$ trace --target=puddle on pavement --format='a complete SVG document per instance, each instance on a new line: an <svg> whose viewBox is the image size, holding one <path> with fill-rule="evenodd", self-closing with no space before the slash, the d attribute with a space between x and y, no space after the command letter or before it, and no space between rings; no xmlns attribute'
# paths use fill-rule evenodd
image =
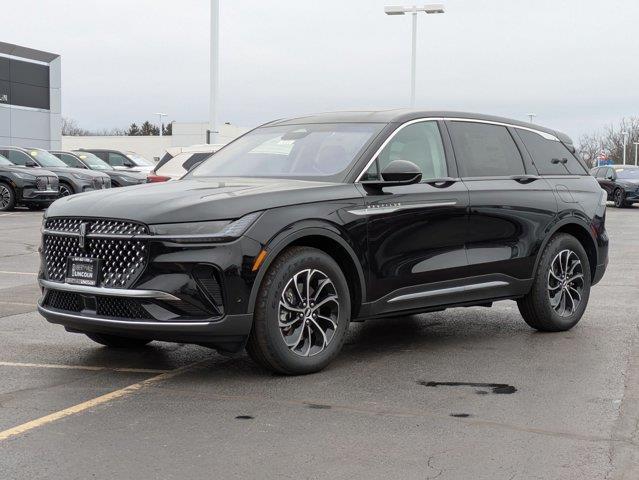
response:
<svg viewBox="0 0 639 480"><path fill-rule="evenodd" d="M428 387L437 387L441 386L456 387L469 387L490 389L492 394L514 394L517 390L515 387L507 384L489 383L461 382L447 382L419 381L418 384ZM484 390L477 390L476 393L482 395L489 393Z"/></svg>

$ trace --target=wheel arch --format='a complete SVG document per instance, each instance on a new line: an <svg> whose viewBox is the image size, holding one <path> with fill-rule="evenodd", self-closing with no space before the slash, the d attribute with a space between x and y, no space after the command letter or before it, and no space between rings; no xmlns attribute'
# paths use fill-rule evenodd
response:
<svg viewBox="0 0 639 480"><path fill-rule="evenodd" d="M551 238L558 233L566 233L576 238L584 248L588 257L590 265L591 279L595 278L597 263L598 265L598 254L596 241L588 225L583 221L576 217L565 219L554 225L545 238L537 254L534 273L536 275L543 252Z"/></svg>
<svg viewBox="0 0 639 480"><path fill-rule="evenodd" d="M321 226L307 226L292 232L288 231L274 238L265 248L267 255L259 270L252 287L249 299L249 312L253 313L259 289L265 275L273 261L287 248L294 246L305 246L319 249L331 256L340 266L346 277L349 287L352 311L351 318L356 318L359 312L362 303L366 297L366 289L365 276L360 262L352 247L340 234L337 229Z"/></svg>

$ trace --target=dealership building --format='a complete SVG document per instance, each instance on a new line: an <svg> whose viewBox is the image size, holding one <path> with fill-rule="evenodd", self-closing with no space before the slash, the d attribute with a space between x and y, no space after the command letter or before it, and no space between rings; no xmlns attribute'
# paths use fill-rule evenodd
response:
<svg viewBox="0 0 639 480"><path fill-rule="evenodd" d="M61 149L61 59L59 55L16 45L0 42L0 145L7 145L53 149Z"/></svg>

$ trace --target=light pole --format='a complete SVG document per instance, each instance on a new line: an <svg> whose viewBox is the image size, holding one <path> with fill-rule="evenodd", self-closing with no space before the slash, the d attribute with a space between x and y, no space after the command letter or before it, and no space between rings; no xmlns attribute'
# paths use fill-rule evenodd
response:
<svg viewBox="0 0 639 480"><path fill-rule="evenodd" d="M627 143L629 132L625 131L620 133L623 135L623 164L626 165L627 145Z"/></svg>
<svg viewBox="0 0 639 480"><path fill-rule="evenodd" d="M211 25L210 30L210 100L209 123L209 128L210 134L208 139L210 143L214 143L213 138L213 134L217 133L218 90L219 86L219 0L211 0L210 16L211 15L210 21Z"/></svg>
<svg viewBox="0 0 639 480"><path fill-rule="evenodd" d="M528 122L533 123L534 118L537 116L535 113L530 113L528 114L529 120L530 121Z"/></svg>
<svg viewBox="0 0 639 480"><path fill-rule="evenodd" d="M639 165L638 164L638 152L639 142L633 142L633 144L635 147L635 166Z"/></svg>
<svg viewBox="0 0 639 480"><path fill-rule="evenodd" d="M385 6L384 10L387 15L404 15L408 13L412 14L412 43L411 66L411 80L410 103L411 108L415 106L416 74L417 26L417 16L418 12L424 12L427 14L440 14L445 12L444 4L428 4L430 5L419 6L415 5L409 6Z"/></svg>
<svg viewBox="0 0 639 480"><path fill-rule="evenodd" d="M157 112L154 114L159 116L159 126L160 124L159 132L159 136L162 137L163 135L163 123L162 118L167 116L167 114Z"/></svg>

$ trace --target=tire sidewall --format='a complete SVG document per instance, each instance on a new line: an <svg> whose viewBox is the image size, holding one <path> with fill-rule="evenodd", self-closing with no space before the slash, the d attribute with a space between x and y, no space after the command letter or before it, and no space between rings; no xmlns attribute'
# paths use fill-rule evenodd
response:
<svg viewBox="0 0 639 480"><path fill-rule="evenodd" d="M553 326L555 331L563 331L571 328L578 323L586 309L588 303L591 285L591 276L590 263L587 255L581 243L575 238L569 235L562 234L553 239L544 253L538 269L535 281L535 287L537 295L543 299L542 305L545 312L545 316ZM550 297L547 286L549 272L552 262L557 254L561 251L567 249L573 251L579 258L582 264L583 275L583 290L581 300L576 310L570 316L564 317L560 316L552 307L550 303Z"/></svg>
<svg viewBox="0 0 639 480"><path fill-rule="evenodd" d="M344 275L339 266L330 256L319 250L305 247L283 261L278 261L270 268L274 268L272 281L267 288L267 299L264 311L256 312L258 320L265 324L263 330L271 353L280 365L284 366L291 373L308 373L322 369L338 354L343 345L350 320L351 305L348 284ZM336 330L332 339L324 351L309 357L302 357L290 351L285 342L278 325L279 303L282 292L293 275L308 268L320 270L330 278L334 285L339 299L339 316Z"/></svg>
<svg viewBox="0 0 639 480"><path fill-rule="evenodd" d="M622 208L624 207L625 199L625 195L623 190L621 189L617 189L614 194L613 197L614 204L616 208ZM619 203L617 200L618 196L620 199Z"/></svg>

